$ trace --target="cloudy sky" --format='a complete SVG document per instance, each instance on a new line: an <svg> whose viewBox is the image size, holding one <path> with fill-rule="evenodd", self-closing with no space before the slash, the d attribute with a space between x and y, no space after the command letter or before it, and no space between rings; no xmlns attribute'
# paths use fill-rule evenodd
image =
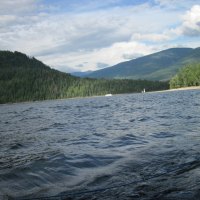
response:
<svg viewBox="0 0 200 200"><path fill-rule="evenodd" d="M200 0L1 0L0 7L0 50L4 50L19 51L35 57L52 67L66 72L94 70L104 68L115 64L124 61L172 47L200 47Z"/></svg>

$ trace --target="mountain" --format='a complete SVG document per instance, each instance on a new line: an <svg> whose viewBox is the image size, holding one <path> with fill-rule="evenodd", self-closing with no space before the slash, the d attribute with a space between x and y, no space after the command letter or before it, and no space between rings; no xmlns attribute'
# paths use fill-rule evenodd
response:
<svg viewBox="0 0 200 200"><path fill-rule="evenodd" d="M49 67L33 57L30 57L20 52L0 51L0 103L16 102L27 101L44 100L49 99L57 99L73 97L80 97L98 95L104 95L108 93L116 94L120 93L124 93L141 92L144 87L148 91L168 89L169 85L167 82L150 81L124 80L102 80L86 78L81 78L73 76L69 74L58 71Z"/></svg>
<svg viewBox="0 0 200 200"><path fill-rule="evenodd" d="M92 72L86 77L97 78L105 78L112 79L114 78L121 79L125 78L130 79L135 79L158 80L168 80L177 73L180 68L189 63L194 62L200 62L200 48L193 49L191 48L172 48L166 50L142 57L128 61L120 63L111 67L106 68Z"/></svg>
<svg viewBox="0 0 200 200"><path fill-rule="evenodd" d="M75 72L69 73L72 75L78 77L83 77L87 76L94 71L89 70L88 71L82 72Z"/></svg>

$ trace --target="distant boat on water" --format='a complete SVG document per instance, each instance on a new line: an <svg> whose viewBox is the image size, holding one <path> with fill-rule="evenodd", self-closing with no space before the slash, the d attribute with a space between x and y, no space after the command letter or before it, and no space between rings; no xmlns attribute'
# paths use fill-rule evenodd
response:
<svg viewBox="0 0 200 200"><path fill-rule="evenodd" d="M142 93L143 93L147 92L145 90L145 87L142 91Z"/></svg>
<svg viewBox="0 0 200 200"><path fill-rule="evenodd" d="M107 94L104 96L112 96L112 94Z"/></svg>

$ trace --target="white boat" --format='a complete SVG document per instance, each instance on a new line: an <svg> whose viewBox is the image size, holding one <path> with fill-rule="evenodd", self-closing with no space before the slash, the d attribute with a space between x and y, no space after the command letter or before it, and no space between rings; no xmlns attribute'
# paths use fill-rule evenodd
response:
<svg viewBox="0 0 200 200"><path fill-rule="evenodd" d="M107 94L104 96L112 96L112 94Z"/></svg>

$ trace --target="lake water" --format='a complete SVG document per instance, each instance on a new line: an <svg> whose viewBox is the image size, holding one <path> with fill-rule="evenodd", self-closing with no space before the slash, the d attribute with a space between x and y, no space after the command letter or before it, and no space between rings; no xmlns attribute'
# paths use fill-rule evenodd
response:
<svg viewBox="0 0 200 200"><path fill-rule="evenodd" d="M142 200L153 199L182 199L200 199L200 90L121 95L114 96L37 102L0 105L0 199L8 199L12 197L17 199L43 197L50 197L46 199L82 199L138 199Z"/></svg>

